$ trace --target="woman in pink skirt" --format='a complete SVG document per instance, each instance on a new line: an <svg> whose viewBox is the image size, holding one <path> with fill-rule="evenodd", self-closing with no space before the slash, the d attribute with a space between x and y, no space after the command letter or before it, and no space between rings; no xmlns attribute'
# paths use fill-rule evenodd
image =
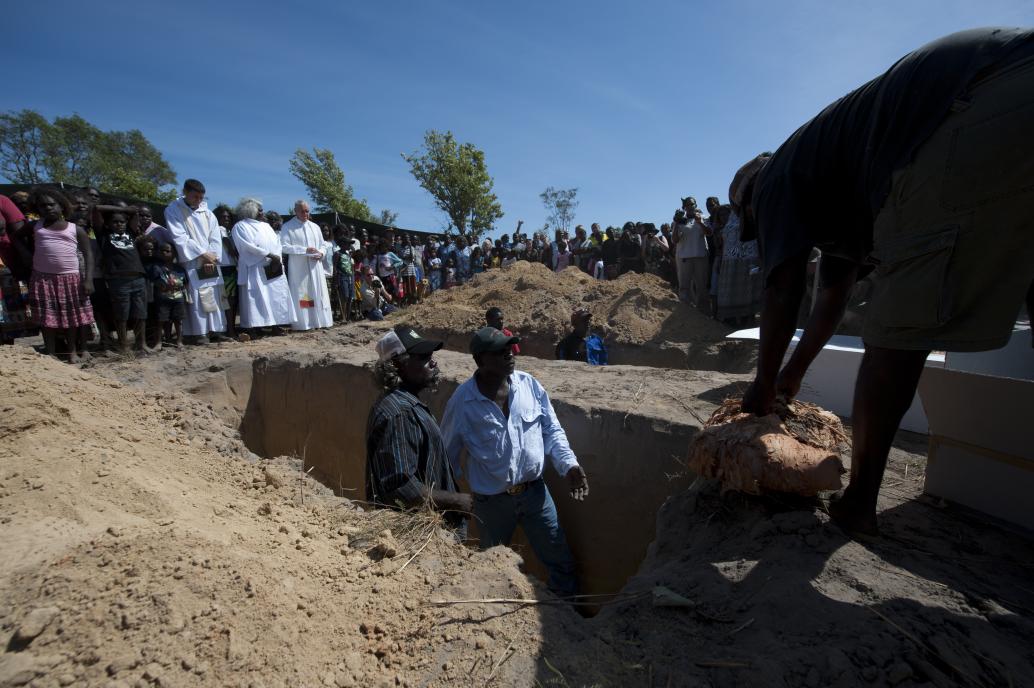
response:
<svg viewBox="0 0 1034 688"><path fill-rule="evenodd" d="M84 344L79 335L79 328L95 321L89 297L93 290L93 256L88 236L85 231L65 219L72 213L70 203L64 195L53 189L36 189L30 201L41 218L32 229L33 269L29 285L29 300L33 315L42 329L47 353L57 358L57 337L61 332L65 334L70 362L77 363L87 357ZM86 276L81 276L77 251L84 255Z"/></svg>

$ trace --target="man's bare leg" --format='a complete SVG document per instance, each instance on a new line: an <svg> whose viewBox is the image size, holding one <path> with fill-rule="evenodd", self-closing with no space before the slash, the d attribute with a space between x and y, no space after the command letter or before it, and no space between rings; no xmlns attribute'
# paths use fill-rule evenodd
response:
<svg viewBox="0 0 1034 688"><path fill-rule="evenodd" d="M853 409L853 446L850 484L846 489L831 500L829 511L834 521L846 531L869 535L879 535L876 520L876 505L890 447L901 420L911 404L929 351L912 351L881 348L867 345L857 377Z"/></svg>

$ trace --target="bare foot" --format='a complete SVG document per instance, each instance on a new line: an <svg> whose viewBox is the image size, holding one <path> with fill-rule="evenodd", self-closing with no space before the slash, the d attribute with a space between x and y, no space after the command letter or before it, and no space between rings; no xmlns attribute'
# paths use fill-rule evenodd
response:
<svg viewBox="0 0 1034 688"><path fill-rule="evenodd" d="M851 536L859 536L872 538L879 537L880 533L877 524L875 510L870 510L860 504L848 491L844 490L831 495L827 508L831 519L846 533Z"/></svg>
<svg viewBox="0 0 1034 688"><path fill-rule="evenodd" d="M85 362L91 360L92 356L87 350L84 350L78 354L79 360L81 362Z"/></svg>

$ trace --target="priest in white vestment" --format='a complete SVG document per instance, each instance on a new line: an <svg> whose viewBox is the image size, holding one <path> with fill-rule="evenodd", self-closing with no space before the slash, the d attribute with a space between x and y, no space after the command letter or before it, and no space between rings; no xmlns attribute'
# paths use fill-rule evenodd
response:
<svg viewBox="0 0 1034 688"><path fill-rule="evenodd" d="M197 180L189 179L184 183L183 195L168 206L165 211L165 220L178 254L178 259L188 276L186 288L188 303L182 326L184 335L198 338L200 344L209 339L217 341L225 340L226 321L225 312L226 306L222 278L218 265L222 256L222 244L220 231L216 218L204 202L205 187Z"/></svg>
<svg viewBox="0 0 1034 688"><path fill-rule="evenodd" d="M288 257L288 278L296 312L296 318L292 323L292 330L302 330L330 327L333 323L330 298L326 279L332 268L332 254L326 250L326 244L319 226L310 220L310 210L307 202L300 200L295 203L295 216L283 225L280 234L282 253Z"/></svg>
<svg viewBox="0 0 1034 688"><path fill-rule="evenodd" d="M279 275L271 278L267 273L267 266L278 266L281 261L281 247L279 239L270 225L263 220L261 201L253 198L246 198L241 200L235 212L239 220L232 228L232 238L238 250L238 278L240 324L242 328L268 327L293 324L297 315L287 278L280 265Z"/></svg>

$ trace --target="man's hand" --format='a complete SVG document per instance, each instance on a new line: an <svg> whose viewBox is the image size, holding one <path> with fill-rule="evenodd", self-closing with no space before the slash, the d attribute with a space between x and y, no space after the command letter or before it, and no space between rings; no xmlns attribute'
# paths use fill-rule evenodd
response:
<svg viewBox="0 0 1034 688"><path fill-rule="evenodd" d="M456 493L455 498L455 502L453 506L453 510L466 513L473 513L473 496L469 493Z"/></svg>
<svg viewBox="0 0 1034 688"><path fill-rule="evenodd" d="M217 262L217 258L214 253L209 252L201 254L200 259L203 264L214 264Z"/></svg>
<svg viewBox="0 0 1034 688"><path fill-rule="evenodd" d="M760 416L768 415L772 410L775 398L775 388L771 385L762 383L756 378L742 398L742 411Z"/></svg>
<svg viewBox="0 0 1034 688"><path fill-rule="evenodd" d="M325 254L323 252L313 247L306 247L306 254L313 260L321 260Z"/></svg>
<svg viewBox="0 0 1034 688"><path fill-rule="evenodd" d="M803 377L805 372L800 372L788 365L780 372L776 382L776 393L785 397L787 401L793 399L799 393Z"/></svg>
<svg viewBox="0 0 1034 688"><path fill-rule="evenodd" d="M82 284L85 294L88 296L92 295L95 291L93 282L93 280L82 280Z"/></svg>
<svg viewBox="0 0 1034 688"><path fill-rule="evenodd" d="M578 501L584 500L589 495L589 487L587 477L584 471L581 467L576 465L568 471L566 477L570 490L570 494L572 498Z"/></svg>

